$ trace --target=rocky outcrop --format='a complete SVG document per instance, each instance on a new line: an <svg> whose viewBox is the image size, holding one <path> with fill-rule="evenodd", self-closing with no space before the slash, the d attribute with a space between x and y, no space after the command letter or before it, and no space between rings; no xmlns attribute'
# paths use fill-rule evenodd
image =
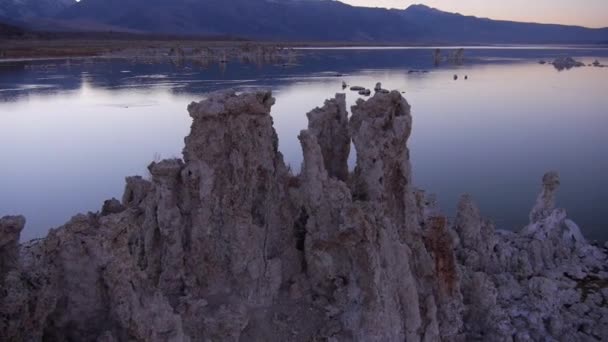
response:
<svg viewBox="0 0 608 342"><path fill-rule="evenodd" d="M555 172L544 177L543 189L530 216L531 223L519 233L499 231L482 216L469 195L462 198L456 220L449 222L436 206L434 198L413 187L407 142L413 126L409 103L397 92L377 93L367 101L358 100L349 119L343 94L308 113L309 127L299 134L304 160L300 174L294 175L284 164L270 114L274 99L269 91L238 94L231 92L211 93L206 100L187 107L193 121L181 158L151 163L149 179L128 177L122 201L107 200L100 212L74 216L65 226L50 231L47 238L18 245L18 236L26 221L19 216L0 219L0 341L76 340L81 341L441 341L584 340L606 337L607 274L605 253L587 243L563 209L555 209L554 199L560 180ZM357 153L355 170L351 174L346 165L352 141Z"/></svg>
<svg viewBox="0 0 608 342"><path fill-rule="evenodd" d="M19 243L19 237L21 232L25 225L25 218L21 216L7 216L0 219L0 283L8 273L14 270L18 267Z"/></svg>
<svg viewBox="0 0 608 342"><path fill-rule="evenodd" d="M457 253L461 265L462 287L467 310L465 316L467 336L471 340L506 341L516 340L527 341L555 340L574 341L602 340L608 336L608 304L608 260L605 252L587 243L575 223L567 219L565 210L554 208L555 195L559 185L559 176L554 171L543 176L543 186L537 201L530 215L531 223L519 232L495 231L491 223L481 218L479 211L468 196L462 198L454 228L458 234Z"/></svg>
<svg viewBox="0 0 608 342"><path fill-rule="evenodd" d="M27 293L21 293L21 268L19 254L20 250L19 241L19 235L25 225L25 218L21 216L7 216L0 219L0 339L6 340L13 336L15 341L18 335L22 333L19 329L22 327L22 321L27 313L23 307L22 307L26 300Z"/></svg>

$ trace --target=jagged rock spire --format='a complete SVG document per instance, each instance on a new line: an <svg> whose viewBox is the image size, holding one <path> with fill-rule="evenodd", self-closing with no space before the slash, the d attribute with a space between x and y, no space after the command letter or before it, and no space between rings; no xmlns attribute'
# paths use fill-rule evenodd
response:
<svg viewBox="0 0 608 342"><path fill-rule="evenodd" d="M559 188L560 182L559 174L554 171L545 174L542 179L542 189L529 216L530 222L531 223L537 222L549 216L551 212L555 209L555 205L556 195Z"/></svg>
<svg viewBox="0 0 608 342"><path fill-rule="evenodd" d="M348 115L346 108L345 94L336 94L335 98L326 101L323 107L314 109L307 114L308 120L308 131L315 136L318 143L321 148L324 163L329 176L344 181L348 180L348 159L350 150L351 140L350 134L348 128Z"/></svg>

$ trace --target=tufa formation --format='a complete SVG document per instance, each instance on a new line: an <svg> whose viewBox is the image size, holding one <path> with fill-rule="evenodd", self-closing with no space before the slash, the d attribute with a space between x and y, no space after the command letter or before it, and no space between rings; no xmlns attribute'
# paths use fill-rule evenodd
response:
<svg viewBox="0 0 608 342"><path fill-rule="evenodd" d="M150 178L128 177L122 201L107 200L100 212L74 216L65 226L50 231L45 239L19 244L19 234L25 223L24 218L7 216L0 220L0 341L536 341L582 341L608 338L608 275L605 251L589 244L563 210L553 207L560 178L554 172L544 176L542 191L530 215L530 224L518 232L499 231L483 217L469 196L463 196L453 223L440 214L432 197L413 187L407 142L413 125L409 104L397 91L358 100L349 119L343 94L308 113L309 127L299 135L304 157L301 173L294 176L283 162L270 114L274 100L270 92L216 93L187 108L194 121L181 158L151 163ZM351 174L346 165L352 141L357 153L356 168Z"/></svg>

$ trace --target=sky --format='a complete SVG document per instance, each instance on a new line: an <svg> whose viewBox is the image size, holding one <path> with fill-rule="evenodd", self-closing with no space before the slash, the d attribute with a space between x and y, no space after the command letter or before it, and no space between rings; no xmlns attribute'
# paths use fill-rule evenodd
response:
<svg viewBox="0 0 608 342"><path fill-rule="evenodd" d="M497 19L532 22L565 24L592 27L608 27L608 0L484 0L420 0L416 1L398 0L339 0L345 3L357 6L398 8L405 8L412 4L420 3L446 11Z"/></svg>

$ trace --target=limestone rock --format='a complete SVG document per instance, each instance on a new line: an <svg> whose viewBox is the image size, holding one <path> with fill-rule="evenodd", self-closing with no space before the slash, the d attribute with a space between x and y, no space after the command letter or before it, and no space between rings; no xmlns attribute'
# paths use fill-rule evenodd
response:
<svg viewBox="0 0 608 342"><path fill-rule="evenodd" d="M102 208L101 213L102 216L104 216L112 214L116 214L122 212L125 208L122 204L121 202L114 198L105 201Z"/></svg>
<svg viewBox="0 0 608 342"><path fill-rule="evenodd" d="M478 211L468 196L461 201L454 229L458 232L460 241L456 254L464 267L461 271L464 279L462 286L466 309L467 335L469 339L480 339L489 332L492 340L508 340L515 334L517 338L536 341L549 339L588 340L600 337L608 326L598 318L608 312L599 298L585 300L589 286L606 286L608 279L589 274L606 267L607 255L585 241L577 225L566 217L565 209L555 209L555 197L559 184L559 178L554 171L543 176L543 186L530 216L531 223L518 233L501 231L493 233L488 223L481 219ZM589 320L590 314L597 318L593 321L597 329L580 330Z"/></svg>
<svg viewBox="0 0 608 342"><path fill-rule="evenodd" d="M379 82L375 85L374 92L378 93L379 92L385 94L391 93L389 92L391 91L382 88L382 84Z"/></svg>
<svg viewBox="0 0 608 342"><path fill-rule="evenodd" d="M25 225L25 218L22 216L5 216L0 219L0 284L4 283L4 278L12 271L19 267L19 236Z"/></svg>
<svg viewBox="0 0 608 342"><path fill-rule="evenodd" d="M498 230L483 217L470 196L462 197L454 223L441 214L434 198L413 187L407 142L413 126L409 103L397 92L378 92L368 100L358 99L349 121L342 94L309 113L309 127L299 135L304 158L301 174L293 175L283 162L270 114L274 99L269 91L242 93L227 91L209 94L206 99L187 107L193 121L181 158L150 163L150 178L128 177L121 203L116 198L105 202L100 213L80 214L58 229L51 230L46 238L19 245L19 234L26 221L21 217L0 218L0 341L309 341L316 340L343 341L588 340L605 338L608 328L606 251L590 245L563 209L555 209L555 196L559 182L556 174L547 174L528 226L516 233ZM350 175L346 164L352 139L357 155L355 171Z"/></svg>
<svg viewBox="0 0 608 342"><path fill-rule="evenodd" d="M348 114L346 110L346 98L345 94L336 94L335 99L327 100L322 108L316 108L307 114L308 120L308 130L315 135L318 143L320 145L324 163L330 177L334 177L345 182L348 178L348 158L350 151L351 140L348 128Z"/></svg>
<svg viewBox="0 0 608 342"><path fill-rule="evenodd" d="M411 168L409 164L409 153L406 142L411 133L412 121L409 104L397 91L387 95L379 94L367 101L359 99L356 106L352 107L352 116L350 124L354 144L357 149L357 164L355 170L355 197L365 200L382 200L387 196L391 201L403 203L406 190L411 180Z"/></svg>
<svg viewBox="0 0 608 342"><path fill-rule="evenodd" d="M559 176L557 172L549 172L543 176L542 185L542 190L530 214L530 223L533 223L548 217L555 207L555 202L556 192L560 186Z"/></svg>
<svg viewBox="0 0 608 342"><path fill-rule="evenodd" d="M25 218L22 216L5 216L0 219L0 250L7 251L18 247L20 234L23 229L25 225Z"/></svg>

